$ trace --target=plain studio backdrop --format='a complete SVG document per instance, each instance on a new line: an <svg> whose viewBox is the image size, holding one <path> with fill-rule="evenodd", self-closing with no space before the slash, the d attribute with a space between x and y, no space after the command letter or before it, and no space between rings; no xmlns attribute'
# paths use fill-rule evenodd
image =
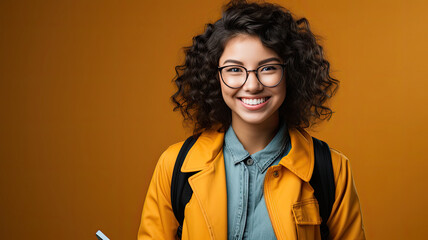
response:
<svg viewBox="0 0 428 240"><path fill-rule="evenodd" d="M182 48L191 44L191 37L204 31L204 24L218 19L223 1L184 0L180 1L98 1L70 0L58 1L18 1L2 0L0 7L0 239L64 239L96 239L95 233L99 228L111 239L136 239L143 203L151 176L159 156L169 145L185 139L189 132L183 129L180 115L173 112L169 97L174 91L174 67L184 59ZM428 40L428 2L420 0L339 1L291 0L277 2L288 8L299 17L304 16L309 19L313 31L320 36L335 77L341 81L340 90L331 104L336 113L331 120L313 129L312 133L344 153L350 158L362 208L367 237L371 239L421 239L426 237L428 194L426 190L428 165L427 148L427 112Z"/></svg>

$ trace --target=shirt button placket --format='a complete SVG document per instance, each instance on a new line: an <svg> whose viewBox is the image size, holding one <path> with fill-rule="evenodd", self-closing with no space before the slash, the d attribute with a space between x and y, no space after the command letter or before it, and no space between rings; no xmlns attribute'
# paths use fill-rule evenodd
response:
<svg viewBox="0 0 428 240"><path fill-rule="evenodd" d="M246 163L247 166L252 166L254 162L255 161L251 158L248 158L245 163Z"/></svg>

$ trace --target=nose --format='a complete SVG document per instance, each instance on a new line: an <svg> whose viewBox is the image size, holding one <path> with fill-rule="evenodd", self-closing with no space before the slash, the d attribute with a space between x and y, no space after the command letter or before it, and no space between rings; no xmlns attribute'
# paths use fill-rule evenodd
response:
<svg viewBox="0 0 428 240"><path fill-rule="evenodd" d="M253 93L255 92L259 92L263 90L263 86L259 81L257 78L256 72L252 71L248 73L248 77L245 83L242 88L245 91Z"/></svg>

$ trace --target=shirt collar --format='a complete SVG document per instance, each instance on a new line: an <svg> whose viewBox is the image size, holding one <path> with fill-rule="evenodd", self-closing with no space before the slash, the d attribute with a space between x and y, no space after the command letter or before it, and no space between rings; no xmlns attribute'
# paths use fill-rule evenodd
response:
<svg viewBox="0 0 428 240"><path fill-rule="evenodd" d="M278 164L281 165L288 169L304 181L308 182L311 178L314 166L313 142L311 137L304 129L298 128L291 128L293 129L288 129L290 142L292 147L286 156L284 156ZM213 130L209 130L204 132L203 132L189 152L182 166L182 172L194 172L203 170L208 168L211 166L215 159L221 159L217 156L223 155L224 133ZM183 142L182 142L174 145L175 153L174 159L177 155Z"/></svg>
<svg viewBox="0 0 428 240"><path fill-rule="evenodd" d="M225 149L231 153L232 158L231 160L236 164L250 157L254 160L260 171L263 172L279 157L283 154L286 146L289 146L289 138L287 128L285 123L282 123L278 131L274 137L267 146L263 149L251 155L244 148L239 140L236 135L231 125L225 135Z"/></svg>
<svg viewBox="0 0 428 240"><path fill-rule="evenodd" d="M289 138L287 128L285 123L282 123L278 131L274 137L268 145L264 149L253 154L251 156L255 161L259 167L259 168L263 173L278 157L282 157L286 147L289 147Z"/></svg>
<svg viewBox="0 0 428 240"><path fill-rule="evenodd" d="M247 150L246 151L237 137L231 125L225 134L224 143L225 141L225 150L226 150L230 153L232 158L231 160L236 164L248 158L250 155Z"/></svg>

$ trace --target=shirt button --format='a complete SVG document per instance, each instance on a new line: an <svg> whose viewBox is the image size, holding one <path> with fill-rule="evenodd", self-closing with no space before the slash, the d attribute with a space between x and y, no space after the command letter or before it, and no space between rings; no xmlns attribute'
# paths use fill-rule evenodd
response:
<svg viewBox="0 0 428 240"><path fill-rule="evenodd" d="M246 165L250 166L253 165L254 161L253 159L249 158L246 160Z"/></svg>
<svg viewBox="0 0 428 240"><path fill-rule="evenodd" d="M279 177L279 172L277 170L273 172L273 176L276 178Z"/></svg>

